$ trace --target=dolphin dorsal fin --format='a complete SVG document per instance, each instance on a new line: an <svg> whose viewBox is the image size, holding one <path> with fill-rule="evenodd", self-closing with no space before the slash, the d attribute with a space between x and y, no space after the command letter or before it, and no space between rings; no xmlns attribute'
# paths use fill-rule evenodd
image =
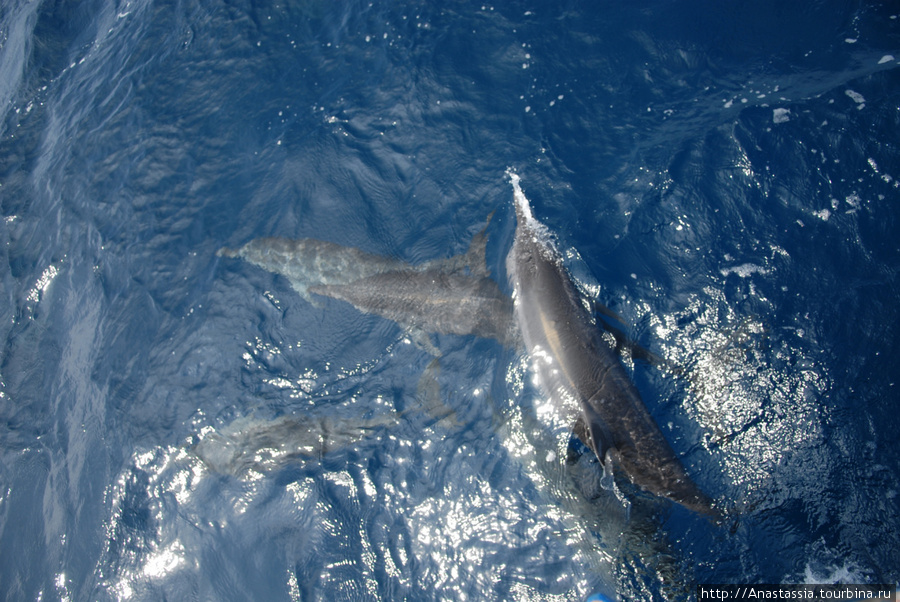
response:
<svg viewBox="0 0 900 602"><path fill-rule="evenodd" d="M486 264L487 228L495 212L493 210L488 216L484 226L478 233L473 236L468 249L464 254L455 256L444 260L440 260L440 268L447 273L464 273L471 276L482 277L490 276Z"/></svg>

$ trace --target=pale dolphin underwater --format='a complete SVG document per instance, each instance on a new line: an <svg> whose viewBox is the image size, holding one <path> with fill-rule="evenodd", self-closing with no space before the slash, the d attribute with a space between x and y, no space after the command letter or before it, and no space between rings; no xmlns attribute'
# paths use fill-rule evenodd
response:
<svg viewBox="0 0 900 602"><path fill-rule="evenodd" d="M515 317L542 388L558 419L574 425L574 434L595 453L607 472L622 471L633 484L654 495L664 497L703 514L718 514L709 497L692 481L645 406L614 350L603 340L568 273L546 227L533 217L529 203L521 189L518 175L510 171L509 176L514 189L517 224L513 245L507 257L507 271L513 290Z"/></svg>
<svg viewBox="0 0 900 602"><path fill-rule="evenodd" d="M243 259L265 270L285 276L296 291L307 301L311 301L308 290L310 286L345 284L376 274L411 267L401 261L365 252L359 249L310 238L296 240L279 237L256 238L237 249L222 248L217 252L217 256Z"/></svg>
<svg viewBox="0 0 900 602"><path fill-rule="evenodd" d="M322 285L309 288L310 292L345 301L362 311L378 315L417 331L462 335L472 335L494 339L507 346L513 346L517 340L513 322L513 307L510 298L502 292L496 282L490 278L443 272L436 269L422 272L396 271L379 274L343 285Z"/></svg>
<svg viewBox="0 0 900 602"><path fill-rule="evenodd" d="M464 254L414 265L402 261L364 252L358 249L312 239L259 238L235 250L224 248L217 252L219 256L241 258L268 271L286 276L293 288L308 301L314 302L313 294L348 302L361 311L387 318L406 328L413 338L432 354L440 355L428 338L427 333L470 335L494 339L507 346L515 346L518 339L511 300L489 276L485 263L486 227L472 238L468 251Z"/></svg>
<svg viewBox="0 0 900 602"><path fill-rule="evenodd" d="M320 459L330 452L347 448L361 440L398 423L399 415L393 410L370 417L346 414L342 416L325 415L283 416L268 420L250 415L239 418L217 430L211 429L191 438L188 449L211 470L217 473L230 475L242 479L275 471L296 462Z"/></svg>

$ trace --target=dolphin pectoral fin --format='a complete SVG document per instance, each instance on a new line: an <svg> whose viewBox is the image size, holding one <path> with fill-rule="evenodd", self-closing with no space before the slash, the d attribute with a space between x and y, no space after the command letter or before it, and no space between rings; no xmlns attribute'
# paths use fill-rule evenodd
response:
<svg viewBox="0 0 900 602"><path fill-rule="evenodd" d="M586 447L591 448L591 440L589 431L585 423L583 415L579 415L573 427L573 433Z"/></svg>
<svg viewBox="0 0 900 602"><path fill-rule="evenodd" d="M665 359L649 350L637 343L629 340L625 343L631 354L632 358L642 361L647 364L658 367L669 367L669 362Z"/></svg>
<svg viewBox="0 0 900 602"><path fill-rule="evenodd" d="M429 418L428 426L438 426L442 429L447 430L459 427L461 424L455 411L443 401L439 380L441 370L439 357L435 357L428 364L418 382L416 392L416 397L421 409Z"/></svg>
<svg viewBox="0 0 900 602"><path fill-rule="evenodd" d="M407 335L412 342L419 348L425 351L436 358L442 355L440 351L434 343L428 333L419 328L413 327L407 330Z"/></svg>
<svg viewBox="0 0 900 602"><path fill-rule="evenodd" d="M629 337L621 330L608 322L602 318L597 320L599 325L613 336L616 342L616 352L621 353L623 349L627 349L633 359L639 360L645 363L658 368L664 368L678 374L680 371L676 365L655 353L647 349ZM617 315L612 316L618 320L622 320Z"/></svg>
<svg viewBox="0 0 900 602"><path fill-rule="evenodd" d="M616 497L626 508L626 512L630 511L630 502L616 484L615 477L616 467L619 463L619 454L605 425L600 419L596 411L586 402L583 414L576 421L573 432L597 457L602 471L599 482L600 487L605 490L613 492ZM578 461L570 443L570 455L566 462L573 465Z"/></svg>
<svg viewBox="0 0 900 602"><path fill-rule="evenodd" d="M615 447L608 429L589 402L582 404L583 412L577 419L572 431L588 448L592 450L605 470L609 458L608 451Z"/></svg>
<svg viewBox="0 0 900 602"><path fill-rule="evenodd" d="M618 322L624 326L627 326L627 324L621 316L598 301L592 299L590 302L593 308L594 312L598 313L614 320Z"/></svg>

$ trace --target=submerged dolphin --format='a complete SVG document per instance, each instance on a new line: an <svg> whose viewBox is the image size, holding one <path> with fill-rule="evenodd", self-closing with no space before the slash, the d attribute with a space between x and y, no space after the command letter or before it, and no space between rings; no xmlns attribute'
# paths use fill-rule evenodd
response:
<svg viewBox="0 0 900 602"><path fill-rule="evenodd" d="M399 417L395 411L391 411L371 417L355 415L283 416L269 420L248 416L237 419L230 424L216 430L211 429L193 438L189 450L210 469L218 473L231 475L242 479L250 477L255 473L262 474L275 471L298 461L319 459L330 452L350 447L353 443L398 423Z"/></svg>
<svg viewBox="0 0 900 602"><path fill-rule="evenodd" d="M655 495L665 497L690 509L707 514L716 514L711 501L691 480L643 403L637 391L614 352L601 336L567 272L546 228L532 216L530 206L520 187L518 174L509 172L514 191L517 224L513 246L507 257L507 271L513 288L515 316L544 393L549 397L556 419L575 424L574 432L582 442L594 452L606 471L621 470L633 484Z"/></svg>
<svg viewBox="0 0 900 602"><path fill-rule="evenodd" d="M362 311L378 315L417 331L476 336L495 339L507 346L514 345L516 334L513 322L513 306L510 298L502 292L496 282L490 278L444 272L436 269L424 271L395 271L379 274L341 285L322 285L309 288L310 292L345 301Z"/></svg>
<svg viewBox="0 0 900 602"><path fill-rule="evenodd" d="M305 299L310 301L309 287L319 285L344 284L379 273L408 268L408 264L398 260L365 252L356 248L339 245L335 243L313 239L292 239L277 237L265 237L252 240L238 249L221 248L216 254L220 256L243 259L268 271L285 276L296 291Z"/></svg>
<svg viewBox="0 0 900 602"><path fill-rule="evenodd" d="M361 311L389 319L408 329L422 346L435 355L440 354L427 338L427 333L471 335L495 339L507 346L514 346L517 339L511 300L488 275L485 261L486 227L472 238L468 251L464 254L414 265L398 260L368 253L355 248L313 239L260 238L251 241L239 249L221 249L217 255L241 258L266 270L285 276L300 295L312 303L314 294L348 302Z"/></svg>

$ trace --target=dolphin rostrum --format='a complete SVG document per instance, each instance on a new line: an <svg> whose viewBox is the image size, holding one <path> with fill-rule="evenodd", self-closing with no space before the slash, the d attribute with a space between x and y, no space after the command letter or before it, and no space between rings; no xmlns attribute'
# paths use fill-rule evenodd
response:
<svg viewBox="0 0 900 602"><path fill-rule="evenodd" d="M513 246L507 257L507 271L513 290L515 317L542 389L547 397L554 418L575 425L574 434L597 455L607 473L622 471L633 484L650 493L667 498L688 508L706 514L717 514L710 500L690 478L642 401L638 392L613 350L602 338L567 271L546 227L533 217L529 203L521 189L518 174L508 172L514 191L517 224Z"/></svg>

